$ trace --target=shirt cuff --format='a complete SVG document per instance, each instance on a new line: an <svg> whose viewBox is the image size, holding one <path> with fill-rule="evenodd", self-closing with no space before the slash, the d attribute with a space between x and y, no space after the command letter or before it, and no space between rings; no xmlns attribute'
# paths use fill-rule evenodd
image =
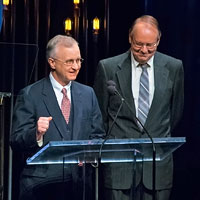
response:
<svg viewBox="0 0 200 200"><path fill-rule="evenodd" d="M37 141L38 146L41 147L43 144L43 136L40 136L42 137L38 140Z"/></svg>

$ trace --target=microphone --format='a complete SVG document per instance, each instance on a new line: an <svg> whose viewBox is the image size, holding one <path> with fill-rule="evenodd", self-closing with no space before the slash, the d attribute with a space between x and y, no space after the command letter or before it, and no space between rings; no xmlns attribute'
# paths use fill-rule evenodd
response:
<svg viewBox="0 0 200 200"><path fill-rule="evenodd" d="M152 166L153 164L152 182L153 198L153 200L155 199L155 178L156 170L155 166L156 156L156 150L154 142L152 137L144 126L141 122L136 116L135 113L131 112L133 113L134 121L138 126L141 132L147 133L146 134L150 140L152 145L152 157L153 161ZM112 95L118 95L120 97L121 101L125 103L129 109L131 111L132 111L131 107L129 105L116 88L116 83L112 80L108 80L110 81L107 81L108 88L108 92Z"/></svg>
<svg viewBox="0 0 200 200"><path fill-rule="evenodd" d="M121 97L121 103L114 118L110 127L108 131L107 130L107 134L106 136L101 144L99 152L99 158L98 156L99 161L100 161L102 153L102 150L105 143L110 135L111 132L114 125L116 121L120 111L122 107L124 102L125 102L124 98ZM115 84L113 81L109 82L108 80L107 85L108 85L107 88L109 94L114 95L116 91L115 91L116 89L114 84L113 86L113 82Z"/></svg>

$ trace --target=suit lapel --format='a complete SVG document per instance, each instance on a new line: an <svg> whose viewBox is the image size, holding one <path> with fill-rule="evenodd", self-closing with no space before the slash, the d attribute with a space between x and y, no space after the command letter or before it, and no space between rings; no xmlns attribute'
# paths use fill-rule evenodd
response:
<svg viewBox="0 0 200 200"><path fill-rule="evenodd" d="M132 79L131 64L130 51L127 53L127 57L123 60L121 64L119 64L119 69L116 73L119 84L119 88L121 92L122 95L128 104L131 109L131 112L136 113L135 110L135 106L132 91L131 84L129 83L133 82L130 80Z"/></svg>
<svg viewBox="0 0 200 200"><path fill-rule="evenodd" d="M158 53L156 53L154 59L154 80L155 88L153 100L149 111L148 117L146 122L147 124L150 120L152 115L154 115L155 110L159 108L158 107L160 103L161 102L166 90L167 82L169 74L169 72L165 66L167 64L162 62L164 61L160 59L160 57Z"/></svg>
<svg viewBox="0 0 200 200"><path fill-rule="evenodd" d="M66 123L63 116L57 101L56 96L53 89L51 84L49 78L46 78L44 81L44 85L42 93L43 95L43 99L47 109L50 115L54 119L52 119L55 124L55 125L57 128L61 137L65 139L65 133L67 132L67 128ZM56 130L55 133L56 135Z"/></svg>
<svg viewBox="0 0 200 200"><path fill-rule="evenodd" d="M71 91L72 99L74 107L73 105L73 110L74 108L73 116L73 120L72 118L73 124L73 130L76 130L80 125L80 121L78 120L82 118L82 116L80 116L82 113L82 105L81 107L82 103L81 104L82 100L82 97L81 92L79 88L78 86L77 88L77 83L73 81L72 80ZM73 139L74 139L78 138L76 134L74 134L78 132L77 131L73 131Z"/></svg>

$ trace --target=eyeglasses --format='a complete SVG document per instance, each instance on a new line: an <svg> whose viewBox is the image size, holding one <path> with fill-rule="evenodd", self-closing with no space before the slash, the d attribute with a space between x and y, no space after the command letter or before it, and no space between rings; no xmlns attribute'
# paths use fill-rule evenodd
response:
<svg viewBox="0 0 200 200"><path fill-rule="evenodd" d="M53 60L58 61L62 63L67 66L71 66L74 65L75 62L78 66L79 65L85 60L83 58L71 59L65 61L59 60L61 59L52 58Z"/></svg>
<svg viewBox="0 0 200 200"><path fill-rule="evenodd" d="M138 42L135 40L134 39L133 44L134 46L139 49L143 48L145 45L148 50L152 50L158 45L158 41L154 43L149 43L143 44L145 43Z"/></svg>

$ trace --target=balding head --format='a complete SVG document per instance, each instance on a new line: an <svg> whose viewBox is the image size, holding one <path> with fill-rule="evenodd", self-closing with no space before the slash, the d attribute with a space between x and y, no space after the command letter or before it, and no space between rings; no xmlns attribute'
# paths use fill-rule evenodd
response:
<svg viewBox="0 0 200 200"><path fill-rule="evenodd" d="M129 37L133 37L134 36L134 32L138 25L142 25L148 27L152 27L156 30L157 30L158 35L158 39L159 41L161 36L161 32L160 30L158 21L152 16L148 15L144 15L140 17L135 20L132 25L130 29L129 30Z"/></svg>

